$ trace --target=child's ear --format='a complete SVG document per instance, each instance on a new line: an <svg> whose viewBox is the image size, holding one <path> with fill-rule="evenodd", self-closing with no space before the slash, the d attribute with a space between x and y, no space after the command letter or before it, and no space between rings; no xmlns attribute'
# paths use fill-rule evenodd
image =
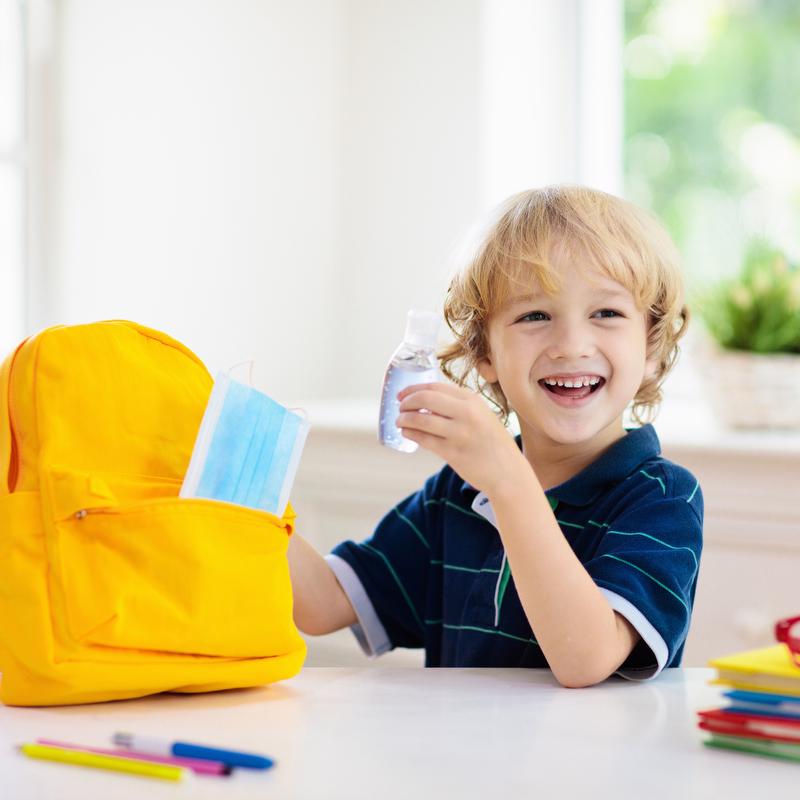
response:
<svg viewBox="0 0 800 800"><path fill-rule="evenodd" d="M489 358L485 358L478 362L477 369L479 374L483 380L490 384L496 383L498 379L497 372Z"/></svg>
<svg viewBox="0 0 800 800"><path fill-rule="evenodd" d="M651 379L658 373L659 363L657 359L648 359L645 361L644 378L647 379Z"/></svg>

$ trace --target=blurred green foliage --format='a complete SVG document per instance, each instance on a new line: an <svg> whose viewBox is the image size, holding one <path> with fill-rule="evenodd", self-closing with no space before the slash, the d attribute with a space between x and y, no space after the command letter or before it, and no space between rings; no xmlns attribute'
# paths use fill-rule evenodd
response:
<svg viewBox="0 0 800 800"><path fill-rule="evenodd" d="M754 239L748 246L740 273L736 278L722 281L698 293L696 304L710 334L724 348L767 353L787 352L800 353L800 268L788 263L785 254L763 239Z"/></svg>
<svg viewBox="0 0 800 800"><path fill-rule="evenodd" d="M683 253L690 286L737 273L750 237L764 235L786 251L800 253L800 6L795 0L625 0L625 164L626 196L651 210L665 223Z"/></svg>

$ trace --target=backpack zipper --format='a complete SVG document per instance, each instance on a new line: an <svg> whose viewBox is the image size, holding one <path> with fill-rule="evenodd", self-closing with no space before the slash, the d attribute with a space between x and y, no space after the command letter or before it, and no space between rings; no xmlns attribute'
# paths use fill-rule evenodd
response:
<svg viewBox="0 0 800 800"><path fill-rule="evenodd" d="M270 517L277 521L278 527L288 527L283 519L267 512L235 504L215 501L203 498L183 498L177 497L161 497L130 502L115 506L81 508L68 516L78 521L83 521L88 515L116 515L144 510L161 505L174 504L177 500L183 505L190 505L198 503L205 505L215 503L226 511L236 516L262 521L264 516Z"/></svg>
<svg viewBox="0 0 800 800"><path fill-rule="evenodd" d="M8 491L13 492L16 486L19 471L18 454L18 448L11 419L10 406L9 409L9 416L10 438L11 443L10 452L10 461L7 482Z"/></svg>

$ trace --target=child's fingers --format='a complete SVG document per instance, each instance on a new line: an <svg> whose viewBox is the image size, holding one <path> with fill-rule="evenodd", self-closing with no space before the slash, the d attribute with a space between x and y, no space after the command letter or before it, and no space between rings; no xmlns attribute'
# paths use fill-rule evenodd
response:
<svg viewBox="0 0 800 800"><path fill-rule="evenodd" d="M400 401L412 394L421 391L433 391L443 395L458 396L468 391L449 382L433 382L416 384L404 388L397 396Z"/></svg>
<svg viewBox="0 0 800 800"><path fill-rule="evenodd" d="M443 438L417 430L411 429L404 429L403 436L411 441L415 442L423 448L446 460L444 449L445 440Z"/></svg>
<svg viewBox="0 0 800 800"><path fill-rule="evenodd" d="M400 402L399 409L402 412L425 410L444 417L453 418L457 412L459 401L452 397L436 392L423 389L407 396Z"/></svg>
<svg viewBox="0 0 800 800"><path fill-rule="evenodd" d="M423 413L419 411L403 412L397 418L396 423L397 427L403 431L403 436L408 430L419 431L440 438L446 438L451 424L451 420L437 414Z"/></svg>

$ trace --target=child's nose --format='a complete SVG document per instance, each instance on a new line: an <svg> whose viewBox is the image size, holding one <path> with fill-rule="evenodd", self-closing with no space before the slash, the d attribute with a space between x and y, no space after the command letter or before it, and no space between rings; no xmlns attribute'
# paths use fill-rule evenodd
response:
<svg viewBox="0 0 800 800"><path fill-rule="evenodd" d="M559 359L569 360L594 355L596 348L590 327L579 325L557 325L552 328L553 336L548 346L547 355L552 359Z"/></svg>

